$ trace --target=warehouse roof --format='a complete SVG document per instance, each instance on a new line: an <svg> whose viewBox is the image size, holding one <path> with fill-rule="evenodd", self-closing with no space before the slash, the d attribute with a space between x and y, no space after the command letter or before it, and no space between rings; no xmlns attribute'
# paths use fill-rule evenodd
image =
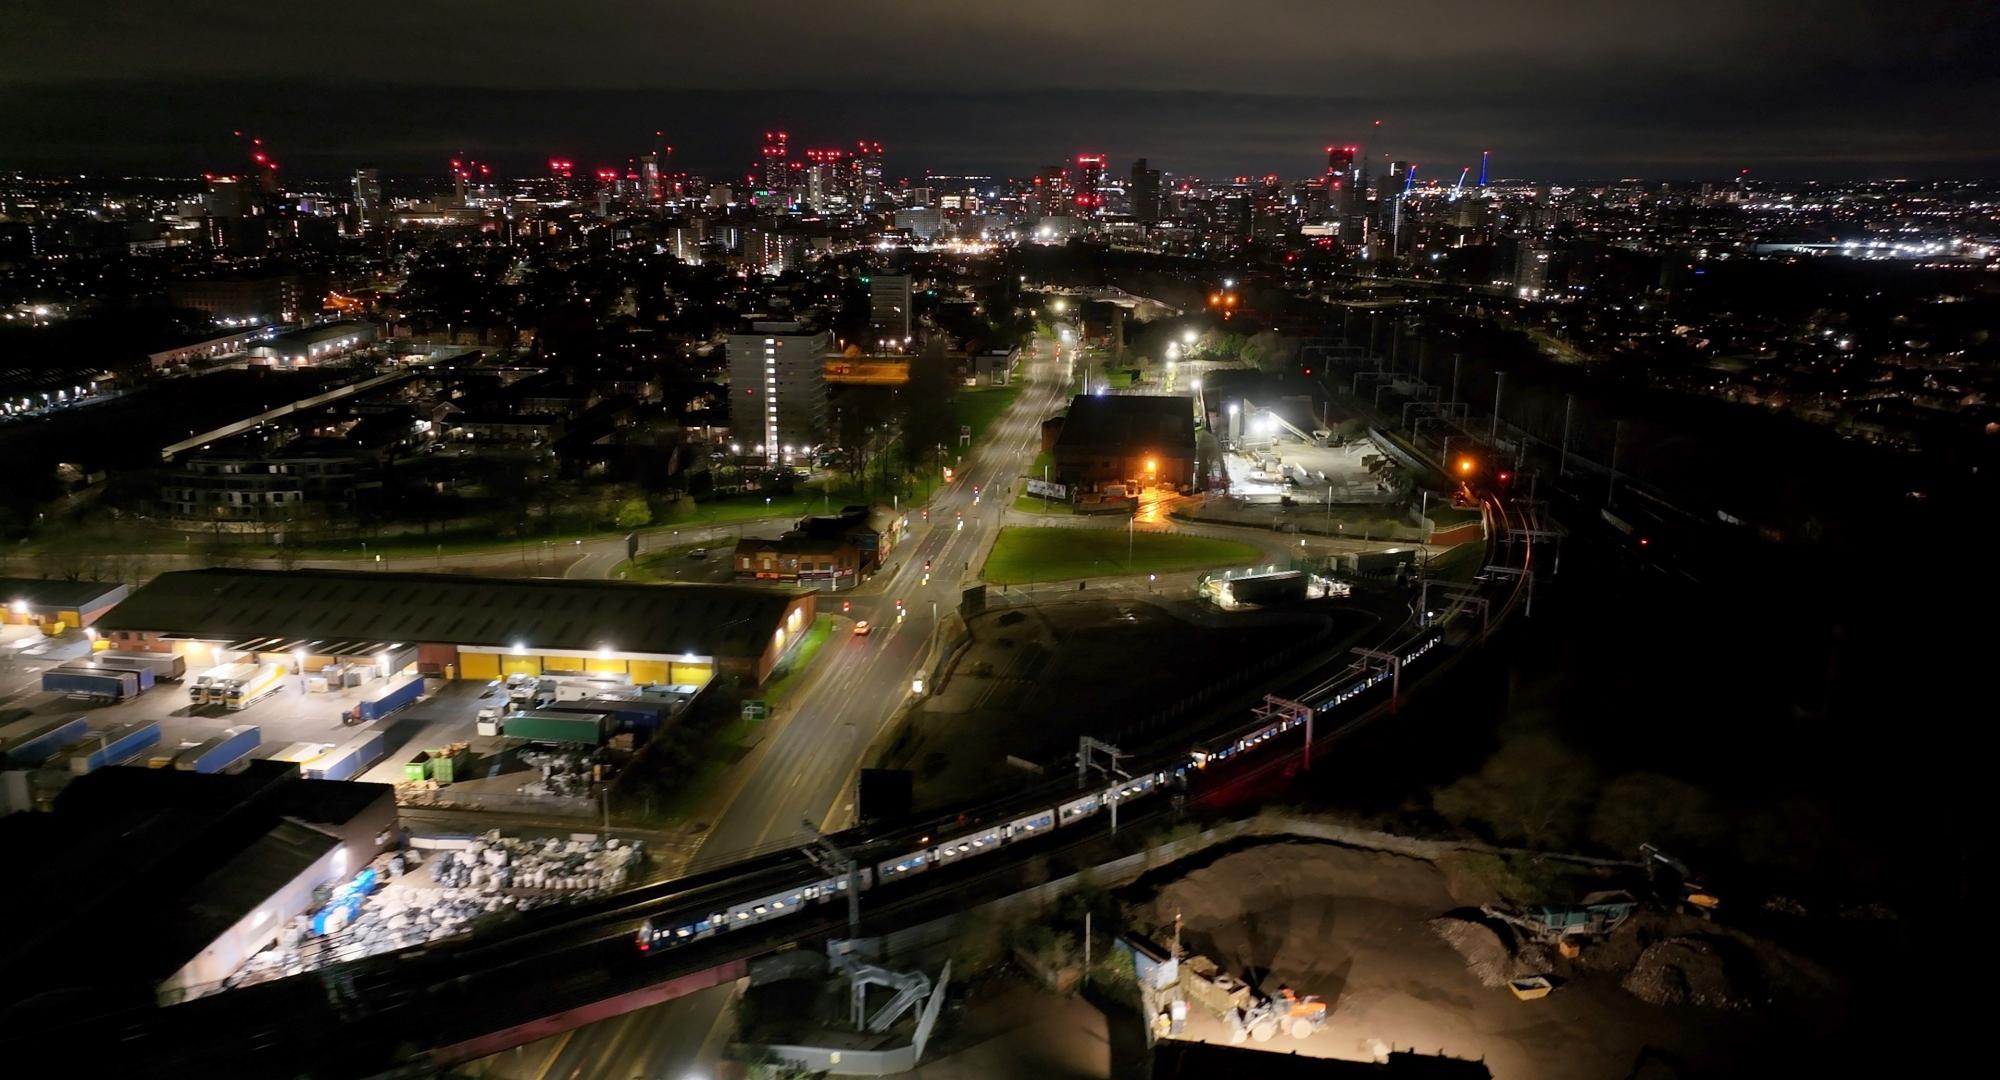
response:
<svg viewBox="0 0 2000 1080"><path fill-rule="evenodd" d="M124 584L112 582L0 577L0 604L11 604L17 601L24 602L31 608L71 610L86 610L123 597L127 589Z"/></svg>
<svg viewBox="0 0 2000 1080"><path fill-rule="evenodd" d="M410 644L425 643L477 646L751 658L762 654L798 592L750 586L689 584L653 585L600 581L477 578L454 575L323 570L276 571L216 568L163 574L136 591L99 621L101 631L150 631L179 637L238 640L262 636Z"/></svg>
<svg viewBox="0 0 2000 1080"><path fill-rule="evenodd" d="M1058 438L1058 447L1116 447L1124 449L1166 451L1184 449L1191 454L1195 443L1192 399L1182 396L1115 395L1086 395L1074 397Z"/></svg>

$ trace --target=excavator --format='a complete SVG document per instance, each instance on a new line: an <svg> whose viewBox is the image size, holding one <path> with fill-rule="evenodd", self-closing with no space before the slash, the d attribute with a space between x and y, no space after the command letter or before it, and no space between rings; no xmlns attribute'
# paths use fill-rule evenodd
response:
<svg viewBox="0 0 2000 1080"><path fill-rule="evenodd" d="M1648 880L1656 896L1664 902L1671 902L1680 910L1711 919L1722 902L1719 896L1700 880L1689 865L1648 842L1639 847L1639 854L1645 866Z"/></svg>

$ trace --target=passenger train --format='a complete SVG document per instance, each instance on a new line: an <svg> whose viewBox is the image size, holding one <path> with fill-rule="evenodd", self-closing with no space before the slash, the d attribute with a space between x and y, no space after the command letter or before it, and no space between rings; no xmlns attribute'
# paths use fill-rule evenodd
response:
<svg viewBox="0 0 2000 1080"><path fill-rule="evenodd" d="M1255 729L1208 743L1164 768L1126 778L1068 801L934 843L924 836L918 848L841 874L815 869L811 877L781 891L751 898L719 910L690 910L648 918L637 932L636 945L643 954L664 950L793 913L803 908L844 898L852 887L864 891L972 858L1088 820L1118 804L1149 796L1183 781L1190 772L1253 749L1303 724L1303 719L1287 717ZM1332 679L1306 696L1317 715L1329 714L1392 678L1386 671ZM1442 630L1430 629L1407 642L1399 652L1403 666L1411 665L1442 643Z"/></svg>

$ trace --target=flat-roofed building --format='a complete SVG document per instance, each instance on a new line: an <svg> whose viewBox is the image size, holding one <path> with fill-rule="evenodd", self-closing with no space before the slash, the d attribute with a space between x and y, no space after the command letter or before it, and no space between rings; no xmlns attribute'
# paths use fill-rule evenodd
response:
<svg viewBox="0 0 2000 1080"><path fill-rule="evenodd" d="M283 662L298 653L309 671L323 658L415 647L418 670L437 676L485 680L512 674L594 674L625 678L634 684L704 685L719 670L760 684L814 620L812 592L738 585L681 584L657 585L587 580L472 578L458 575L321 570L208 569L160 574L101 619L99 633L120 650L172 651L188 655L190 666L251 655Z"/></svg>

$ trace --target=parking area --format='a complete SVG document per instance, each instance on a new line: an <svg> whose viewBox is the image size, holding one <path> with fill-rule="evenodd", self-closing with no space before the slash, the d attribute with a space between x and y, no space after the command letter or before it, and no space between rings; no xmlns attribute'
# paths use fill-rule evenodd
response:
<svg viewBox="0 0 2000 1080"><path fill-rule="evenodd" d="M211 738L236 725L257 725L262 742L254 757L273 757L296 744L341 744L354 737L355 729L342 718L363 702L375 700L399 679L374 678L357 686L323 691L307 691L307 679L287 673L269 693L242 709L191 702L192 679L202 669L191 667L183 681L163 681L127 702L99 705L40 690L33 683L39 676L28 668L53 666L54 660L33 655L18 666L16 679L24 692L9 706L36 715L77 715L89 717L94 728L155 721L161 726L161 751ZM476 714L486 687L479 683L447 683L433 679L426 688L438 692L388 717L390 759L404 743L467 741L474 736ZM361 778L387 780L377 769ZM87 643L79 643L78 657L88 653Z"/></svg>
<svg viewBox="0 0 2000 1080"><path fill-rule="evenodd" d="M1229 480L1231 494L1241 497L1274 499L1288 495L1299 502L1349 504L1387 503L1395 499L1384 473L1372 472L1369 466L1377 451L1365 439L1342 446L1319 446L1289 439L1250 442L1244 449L1224 454L1223 461Z"/></svg>

